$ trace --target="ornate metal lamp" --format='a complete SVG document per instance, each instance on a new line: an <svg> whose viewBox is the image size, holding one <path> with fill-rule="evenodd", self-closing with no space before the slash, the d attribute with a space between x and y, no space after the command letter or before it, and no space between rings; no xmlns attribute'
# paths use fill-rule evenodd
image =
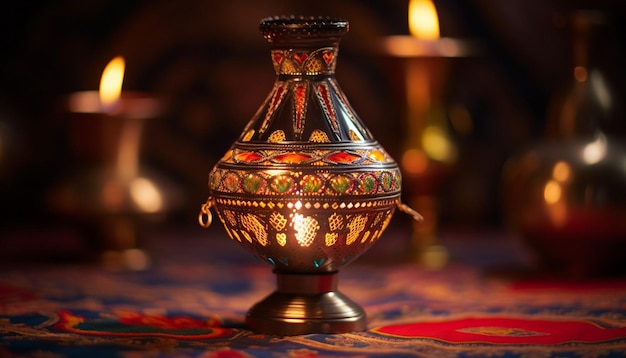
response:
<svg viewBox="0 0 626 358"><path fill-rule="evenodd" d="M419 219L420 215L400 203L401 174L396 163L372 136L351 107L335 79L334 73L340 39L348 30L348 21L326 18L278 17L261 20L260 30L271 45L271 57L277 77L271 93L224 157L218 162L209 175L210 195L199 214L199 222L203 227L211 224L210 207L214 208L230 237L256 256L273 265L278 282L277 290L251 308L245 322L254 331L279 335L357 331L366 329L365 311L337 290L337 275L339 268L353 261L373 244L383 233L397 207Z"/></svg>

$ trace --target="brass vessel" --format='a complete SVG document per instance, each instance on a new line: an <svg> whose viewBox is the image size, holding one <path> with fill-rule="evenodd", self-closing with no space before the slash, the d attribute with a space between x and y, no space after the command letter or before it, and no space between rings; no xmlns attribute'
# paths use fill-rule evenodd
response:
<svg viewBox="0 0 626 358"><path fill-rule="evenodd" d="M350 105L334 76L340 38L348 31L348 21L317 17L277 17L261 20L260 30L271 47L271 58L277 77L270 94L227 153L214 167L209 176L209 197L202 207L199 218L200 224L207 227L210 223L210 207L214 208L230 237L260 259L273 265L278 282L276 291L250 309L246 318L247 325L254 331L279 335L357 331L366 329L365 311L337 290L337 273L341 267L353 261L380 238L397 206L419 218L418 214L400 203L401 174L397 164L373 137Z"/></svg>

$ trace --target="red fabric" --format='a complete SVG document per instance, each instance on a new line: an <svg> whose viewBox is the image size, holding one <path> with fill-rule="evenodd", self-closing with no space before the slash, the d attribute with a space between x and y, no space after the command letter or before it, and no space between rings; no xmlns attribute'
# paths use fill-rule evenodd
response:
<svg viewBox="0 0 626 358"><path fill-rule="evenodd" d="M454 320L422 322L384 326L374 330L380 333L408 338L427 338L454 343L468 343L519 344L541 344L546 345L561 344L571 342L599 342L626 336L626 327L612 328L604 328L587 321L526 319L506 318L489 318L469 318Z"/></svg>

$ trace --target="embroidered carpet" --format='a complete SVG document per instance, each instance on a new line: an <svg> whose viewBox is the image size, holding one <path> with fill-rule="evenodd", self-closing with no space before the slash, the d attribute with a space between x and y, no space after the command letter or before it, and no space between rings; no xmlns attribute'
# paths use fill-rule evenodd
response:
<svg viewBox="0 0 626 358"><path fill-rule="evenodd" d="M495 259L487 250L473 260L455 260L443 269L434 271L389 257L385 260L360 260L340 272L340 290L367 309L369 330L362 332L328 335L318 334L290 337L279 337L257 334L246 329L243 323L246 310L274 289L275 281L269 265L249 258L245 252L224 238L192 238L169 235L161 246L154 248L152 269L138 272L106 270L95 264L6 264L0 273L0 357L138 357L371 357L468 356L538 357L624 356L626 349L626 279L620 278L575 281L546 277L492 274L481 264ZM382 247L370 257L389 255Z"/></svg>

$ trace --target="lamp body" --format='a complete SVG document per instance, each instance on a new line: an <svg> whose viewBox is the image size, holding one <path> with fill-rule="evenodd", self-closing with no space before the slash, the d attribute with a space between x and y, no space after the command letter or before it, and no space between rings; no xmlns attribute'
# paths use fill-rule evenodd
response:
<svg viewBox="0 0 626 358"><path fill-rule="evenodd" d="M504 171L505 207L510 223L537 256L541 269L572 277L605 276L623 274L626 270L626 163L626 142L623 135L623 110L604 70L591 61L593 53L601 53L598 48L593 50L588 47L601 42L597 36L591 37L601 18L599 12L577 11L572 14L571 19L574 35L573 77L563 93L554 94L552 110L547 117L547 134L544 140L520 155L510 159Z"/></svg>
<svg viewBox="0 0 626 358"><path fill-rule="evenodd" d="M254 255L273 266L278 280L277 290L250 310L247 316L247 324L252 330L270 334L285 335L312 333L334 333L366 329L365 314L362 308L337 291L337 271L343 266L353 261L379 239L389 222L399 202L401 177L397 164L372 136L350 105L335 78L335 68L340 38L349 30L347 21L325 18L280 17L261 20L260 29L271 48L271 59L277 76L271 92L229 150L210 172L209 179L210 196L207 203L215 209L229 236Z"/></svg>
<svg viewBox="0 0 626 358"><path fill-rule="evenodd" d="M510 161L505 181L508 191L506 204L511 222L524 241L537 255L542 269L573 277L601 276L623 274L626 268L626 169L623 164L626 159L626 145L600 137L594 141L574 141L563 143L546 143L535 147L521 156ZM590 158L596 150L601 151L602 158Z"/></svg>

